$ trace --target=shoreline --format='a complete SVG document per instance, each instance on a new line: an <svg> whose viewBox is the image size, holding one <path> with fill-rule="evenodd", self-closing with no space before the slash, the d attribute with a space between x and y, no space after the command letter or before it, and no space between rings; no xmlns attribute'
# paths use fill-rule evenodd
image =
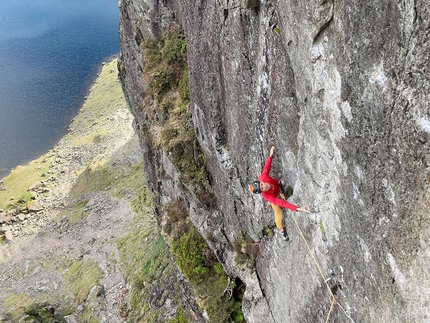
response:
<svg viewBox="0 0 430 323"><path fill-rule="evenodd" d="M123 116L124 120L128 118L132 120L131 114L126 105L118 78L118 73L116 68L117 56L111 56L111 60L100 63L100 69L87 91L82 104L70 122L63 136L50 148L26 163L18 165L0 180L0 216L9 209L8 204L16 204L22 195L27 194L29 187L36 181L46 181L53 177L57 177L69 171L67 167L73 164L72 155L82 160L89 158L89 154L103 151L94 140L101 140L116 128L116 124L113 129L101 130L104 124L113 120L103 120L103 114L115 114L114 107L110 107L114 102L121 101L121 107L131 116ZM110 145L116 146L121 138L110 137ZM110 86L112 88L100 90L106 92L102 95L98 94L101 87ZM62 151L65 146L67 150L75 150L74 154L68 152L68 156ZM102 79L103 72L105 78L109 78L108 82Z"/></svg>
<svg viewBox="0 0 430 323"><path fill-rule="evenodd" d="M85 92L86 94L83 101L84 103L91 90L96 83L99 78L102 71L104 67L105 66L111 63L119 58L119 53L117 53L112 55L111 55L102 60L103 61L99 64L98 65L95 75L94 79L90 82L89 86L86 88ZM83 106L83 103L82 102L81 107ZM71 122L73 119L72 117L72 119Z"/></svg>
<svg viewBox="0 0 430 323"><path fill-rule="evenodd" d="M0 174L4 172L4 175L0 175L0 192L1 190L1 186L6 177L10 176L11 174L16 168L28 165L28 164L46 154L50 151L55 148L55 147L70 130L70 127L76 117L79 113L92 89L97 82L104 67L119 57L119 53L109 56L105 59L98 65L97 70L92 80L86 88L83 95L81 102L71 116L67 126L63 129L63 133L59 136L57 141L50 147L41 151L37 156L27 158L18 164L9 169L4 168L0 169Z"/></svg>
<svg viewBox="0 0 430 323"><path fill-rule="evenodd" d="M16 322L21 321L30 315L24 310L31 307L43 310L54 308L57 314L68 308L66 320L76 322L87 321L89 316L99 318L103 321L125 322L117 305L117 300L128 301L127 278L124 274L133 263L124 260L120 255L128 254L118 244L141 250L142 231L133 231L136 223L147 232L157 233L157 222L152 218L152 206L142 204L142 196L147 196L143 164L143 156L137 135L132 125L134 118L128 108L118 76L116 65L117 60L113 59L102 67L100 74L90 88L85 102L71 122L68 133L48 152L24 166L16 166L11 177L6 177L5 185L20 185L21 189L5 199L5 191L0 191L0 202L9 203L12 195L17 196L23 192L34 195L27 205L19 204L16 196L13 201L18 203L8 210L0 210L0 274L4 283L0 293L0 318L9 316ZM154 249L159 240L157 236L147 241ZM130 239L138 241L136 247L128 245Z"/></svg>

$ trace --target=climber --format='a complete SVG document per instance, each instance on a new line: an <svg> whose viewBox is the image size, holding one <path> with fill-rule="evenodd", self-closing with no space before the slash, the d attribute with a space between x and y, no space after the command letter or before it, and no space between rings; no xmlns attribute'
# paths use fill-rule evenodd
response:
<svg viewBox="0 0 430 323"><path fill-rule="evenodd" d="M274 212L276 227L281 231L282 237L287 242L289 239L286 229L283 225L283 213L282 208L287 208L293 211L298 212L303 212L310 213L306 206L299 207L286 201L284 196L280 190L280 184L278 180L274 178L269 176L272 161L275 148L273 145L270 150L270 154L266 161L262 172L258 178L258 180L249 185L250 191L256 194L260 194L261 192L263 198L269 202Z"/></svg>

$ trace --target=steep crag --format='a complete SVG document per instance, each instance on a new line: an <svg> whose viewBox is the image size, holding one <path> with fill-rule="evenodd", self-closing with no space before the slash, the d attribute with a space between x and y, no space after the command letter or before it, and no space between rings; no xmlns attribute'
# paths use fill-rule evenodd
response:
<svg viewBox="0 0 430 323"><path fill-rule="evenodd" d="M167 204L176 200L185 201L191 220L213 250L229 275L238 278L247 285L242 308L247 322L323 322L329 312L331 297L289 213L283 213L292 239L287 245L276 232L273 236L267 233L274 224L272 213L258 196L252 196L246 185L257 177L273 144L277 148L271 173L292 187L294 193L289 201L310 207L311 214L295 214L300 228L338 300L330 314L330 322L429 322L430 215L430 163L429 58L430 4L424 1L308 1L240 1L122 0L120 29L121 49L119 68L124 90L144 152L148 184L152 192L161 224ZM205 204L183 180L170 155L148 136L147 103L143 98L147 85L142 81L143 59L141 45L145 39L160 35L174 19L179 22L185 32L190 86L190 110L198 142L204 154L217 206ZM239 263L234 245L244 234L260 244L254 267Z"/></svg>

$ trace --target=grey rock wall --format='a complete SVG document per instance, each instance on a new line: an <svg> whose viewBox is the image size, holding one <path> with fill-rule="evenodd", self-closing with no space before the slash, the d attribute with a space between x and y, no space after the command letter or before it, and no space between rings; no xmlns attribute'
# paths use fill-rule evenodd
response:
<svg viewBox="0 0 430 323"><path fill-rule="evenodd" d="M273 226L273 215L259 196L252 196L246 185L258 176L272 144L277 147L271 174L293 187L294 193L290 201L300 205L307 204L313 214L294 214L313 253L338 300L329 316L332 322L429 322L430 236L429 144L430 130L429 89L429 3L424 1L309 1L255 1L225 0L164 1L122 0L121 5L121 61L119 65L123 83L145 154L149 181L160 212L165 204L179 196L189 200L190 216L204 237L209 230L215 234L209 243L232 276L238 276L247 286L243 307L247 322L323 322L328 314L331 301L330 294L289 213L284 211L285 220L292 241L285 245L278 234L273 237L264 233L266 225ZM178 184L178 177L164 152L153 148L143 132L142 104L140 94L144 88L140 78L142 66L138 43L144 38L161 31L171 19L177 19L183 26L186 36L194 126L213 178L217 210L198 208L199 202ZM233 245L243 231L261 244L255 270L236 263ZM160 182L160 167L168 170Z"/></svg>

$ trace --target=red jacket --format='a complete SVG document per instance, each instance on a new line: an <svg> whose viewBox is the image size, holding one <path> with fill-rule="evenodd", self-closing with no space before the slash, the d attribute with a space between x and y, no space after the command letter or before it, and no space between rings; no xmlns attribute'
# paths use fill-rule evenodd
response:
<svg viewBox="0 0 430 323"><path fill-rule="evenodd" d="M278 198L280 191L279 181L274 178L272 178L269 174L271 167L273 157L269 156L266 161L265 165L261 174L257 179L261 182L269 183L271 187L268 191L261 193L262 197L269 202L284 208L287 208L294 211L297 211L298 206L290 203L280 198Z"/></svg>

